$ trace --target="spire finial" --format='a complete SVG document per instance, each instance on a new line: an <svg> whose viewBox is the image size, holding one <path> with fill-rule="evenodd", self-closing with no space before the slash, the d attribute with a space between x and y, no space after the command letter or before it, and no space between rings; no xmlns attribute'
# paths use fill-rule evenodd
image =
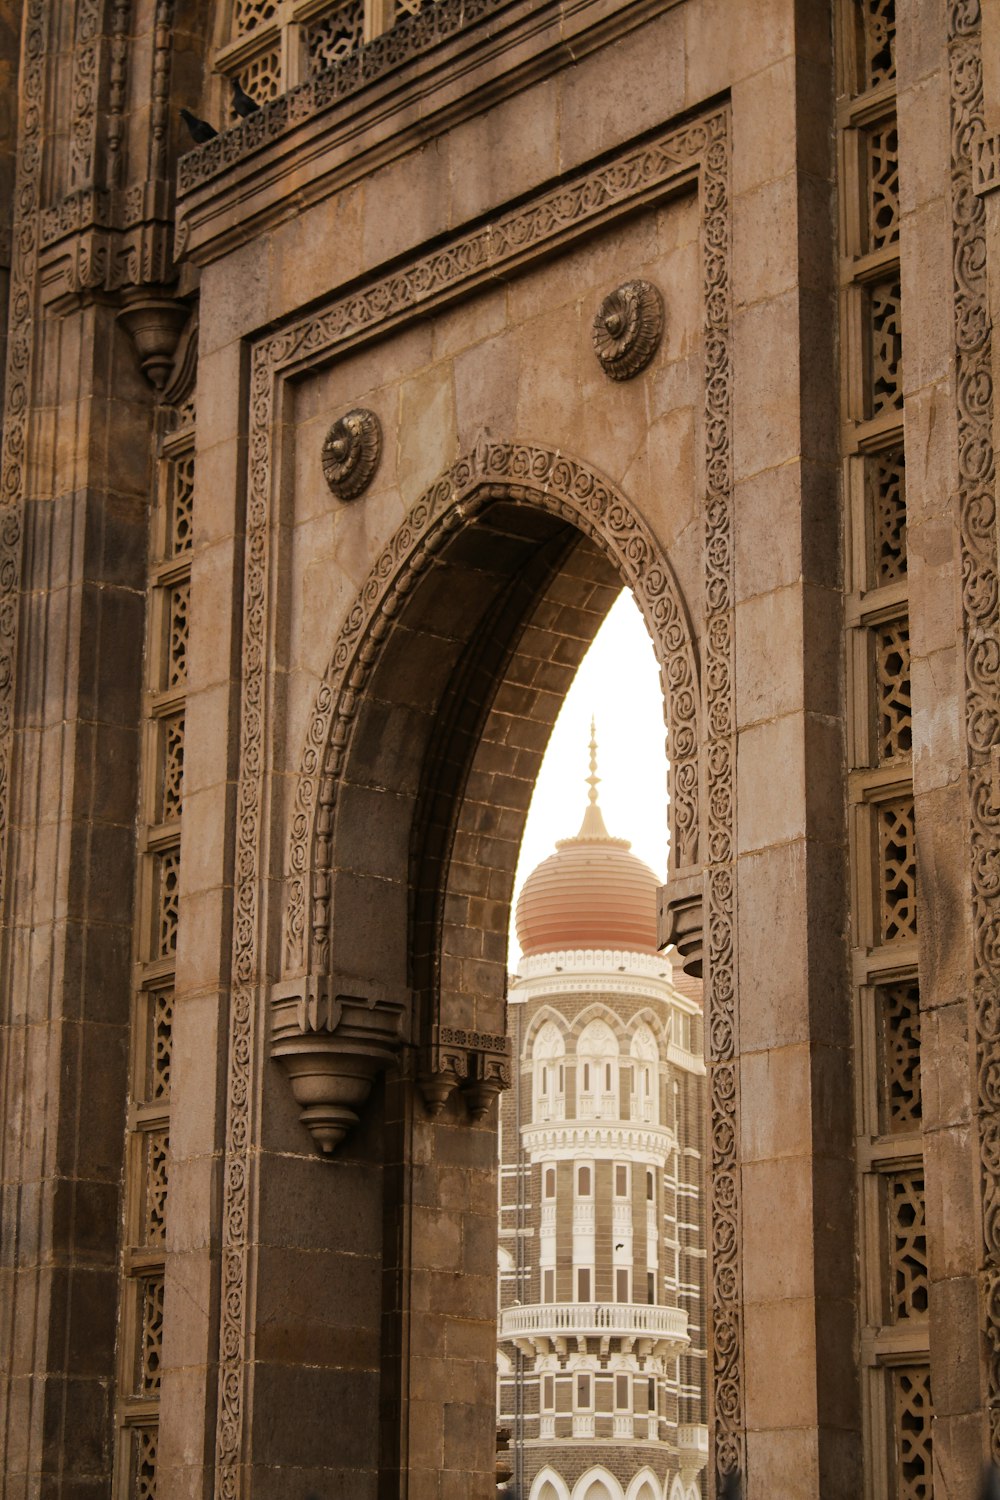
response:
<svg viewBox="0 0 1000 1500"><path fill-rule="evenodd" d="M588 798L591 806L597 806L597 789L600 779L597 775L597 749L595 719L592 715L591 722L591 733L589 745L589 755L590 775L586 778L590 788Z"/></svg>

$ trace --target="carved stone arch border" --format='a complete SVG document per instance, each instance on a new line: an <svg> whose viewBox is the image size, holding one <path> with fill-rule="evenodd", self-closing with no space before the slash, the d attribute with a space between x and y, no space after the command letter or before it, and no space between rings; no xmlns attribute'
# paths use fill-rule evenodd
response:
<svg viewBox="0 0 1000 1500"><path fill-rule="evenodd" d="M703 457L702 737L700 763L702 870L686 883L692 905L704 891L711 1162L709 1211L712 1225L712 1414L715 1466L721 1473L745 1469L739 1178L738 1033L735 942L734 807L735 725L733 669L734 606L731 424L730 113L725 100L695 118L665 129L497 215L493 220L414 255L409 262L258 339L251 347L242 638L243 653L221 1255L219 1400L216 1451L217 1488L222 1500L234 1500L241 1493L245 1450L255 1103L261 1059L256 1050L268 960L261 943L261 895L264 867L268 700L266 666L272 630L269 580L280 388L285 379L475 290L630 213L695 186L700 207L704 370ZM12 612L0 609L0 658L12 647ZM0 569L0 607L8 583Z"/></svg>
<svg viewBox="0 0 1000 1500"><path fill-rule="evenodd" d="M314 705L298 778L287 862L290 887L285 911L285 975L323 976L329 969L331 834L339 777L352 740L357 705L395 618L410 590L450 535L496 498L530 503L569 522L608 555L633 594L647 624L660 665L669 729L671 858L674 869L688 868L699 861L699 689L695 653L685 606L672 571L648 527L617 487L590 467L563 454L528 444L483 441L423 494L376 561L342 629Z"/></svg>

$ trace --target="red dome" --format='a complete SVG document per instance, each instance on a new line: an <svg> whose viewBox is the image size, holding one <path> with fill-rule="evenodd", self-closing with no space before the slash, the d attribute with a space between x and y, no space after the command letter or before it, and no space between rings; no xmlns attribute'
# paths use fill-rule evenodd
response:
<svg viewBox="0 0 1000 1500"><path fill-rule="evenodd" d="M656 953L656 917L658 881L653 871L630 852L630 842L609 836L595 800L588 807L578 836L557 842L557 851L536 867L523 886L516 908L516 928L522 952L526 955L567 949L603 948Z"/></svg>

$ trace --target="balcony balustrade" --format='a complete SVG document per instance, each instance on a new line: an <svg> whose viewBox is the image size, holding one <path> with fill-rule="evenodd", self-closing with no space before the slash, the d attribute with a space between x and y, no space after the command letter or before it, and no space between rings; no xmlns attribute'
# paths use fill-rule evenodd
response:
<svg viewBox="0 0 1000 1500"><path fill-rule="evenodd" d="M663 1355L683 1352L690 1342L686 1311L656 1304L604 1303L548 1303L507 1307L500 1314L500 1337L513 1343L527 1355L551 1353L567 1354L572 1344L583 1353L588 1339L598 1338L606 1351L613 1339L621 1340L623 1352Z"/></svg>

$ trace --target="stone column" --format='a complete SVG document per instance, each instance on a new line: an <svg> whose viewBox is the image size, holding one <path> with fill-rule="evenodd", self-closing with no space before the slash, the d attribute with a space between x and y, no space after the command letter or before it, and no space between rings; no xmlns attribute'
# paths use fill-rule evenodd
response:
<svg viewBox="0 0 1000 1500"><path fill-rule="evenodd" d="M0 994L4 996L2 1308L7 1407L5 1469L10 1493L108 1494L111 1462L124 1114L130 997L139 701L144 630L151 389L140 374L130 342L108 306L90 305L43 324L34 351L37 396L29 420L29 461L26 467L17 687Z"/></svg>

